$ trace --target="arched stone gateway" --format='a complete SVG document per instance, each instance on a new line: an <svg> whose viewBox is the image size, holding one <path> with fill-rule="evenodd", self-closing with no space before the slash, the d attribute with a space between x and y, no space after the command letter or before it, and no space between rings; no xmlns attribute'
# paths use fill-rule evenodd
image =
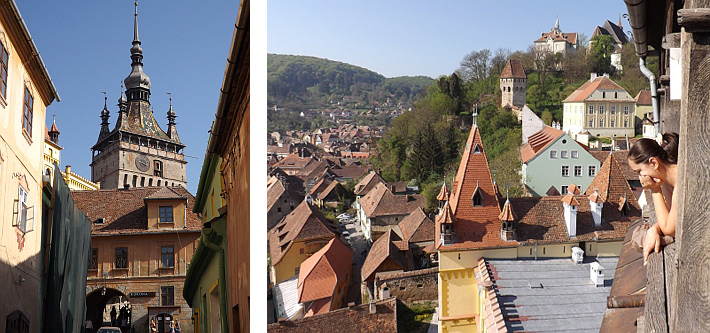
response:
<svg viewBox="0 0 710 333"><path fill-rule="evenodd" d="M132 315L132 306L129 297L119 290L111 288L102 287L94 289L87 294L86 301L86 319L91 321L95 330L103 326L110 326L122 328L122 332L130 332L130 329L133 324Z"/></svg>

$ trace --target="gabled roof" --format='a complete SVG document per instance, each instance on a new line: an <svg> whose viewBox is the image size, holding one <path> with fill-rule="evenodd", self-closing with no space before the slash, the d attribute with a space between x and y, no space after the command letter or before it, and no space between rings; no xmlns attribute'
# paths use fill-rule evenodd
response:
<svg viewBox="0 0 710 333"><path fill-rule="evenodd" d="M300 158L298 151L295 151L290 154L275 164L275 167L282 168L282 169L286 168L291 169L302 169L315 160L311 157Z"/></svg>
<svg viewBox="0 0 710 333"><path fill-rule="evenodd" d="M586 190L586 195L592 195L596 189L602 199L607 202L618 202L619 198L625 197L629 200L629 204L640 211L640 207L627 180L624 176L621 168L614 154L609 154L607 158L601 166L599 171Z"/></svg>
<svg viewBox="0 0 710 333"><path fill-rule="evenodd" d="M148 187L124 189L110 189L86 191L72 191L72 197L77 206L82 210L92 222L100 218L105 218L105 222L101 225L93 224L92 235L115 235L148 233L156 231L162 232L166 229L148 230L148 217L145 199L155 195L156 197L173 196L180 200L188 200L187 209L186 230L200 231L202 227L202 222L192 210L194 203L194 197L183 187L179 186L169 188L165 187ZM172 195L155 194L158 192L163 193L166 188ZM182 222L178 229L182 230Z"/></svg>
<svg viewBox="0 0 710 333"><path fill-rule="evenodd" d="M543 151L565 133L564 131L556 129L550 126L545 126L545 128L529 137L527 143L523 144L520 149L522 163L526 163Z"/></svg>
<svg viewBox="0 0 710 333"><path fill-rule="evenodd" d="M319 201L320 200L324 200L328 198L333 191L337 191L334 193L340 193L344 192L344 188L340 183L336 181L332 181L318 196Z"/></svg>
<svg viewBox="0 0 710 333"><path fill-rule="evenodd" d="M628 150L614 150L612 153L617 161L622 173L623 177L628 181L638 180L638 174L631 169L627 162ZM600 163L601 166L608 157L610 151L589 150L590 154L597 159ZM630 139L630 144L633 145L635 139Z"/></svg>
<svg viewBox="0 0 710 333"><path fill-rule="evenodd" d="M332 182L327 179L324 177L310 189L309 194L312 196L316 196L320 193L324 191Z"/></svg>
<svg viewBox="0 0 710 333"><path fill-rule="evenodd" d="M366 215L370 218L379 216L400 215L405 215L410 213L418 207L425 207L425 199L420 195L395 195L389 190L385 184L379 183L363 197L359 199L359 203Z"/></svg>
<svg viewBox="0 0 710 333"><path fill-rule="evenodd" d="M386 183L384 179L378 175L375 171L369 171L371 172L357 184L354 189L354 193L359 196L363 196L369 192L377 183Z"/></svg>
<svg viewBox="0 0 710 333"><path fill-rule="evenodd" d="M623 28L612 22L608 20L601 26L597 26L590 40L599 35L611 35L616 44L625 44L629 41L626 35L623 30Z"/></svg>
<svg viewBox="0 0 710 333"><path fill-rule="evenodd" d="M281 323L268 324L267 331L271 333L299 333L322 332L360 332L364 333L397 332L397 299L394 297L383 301L375 302L372 305L375 311L371 313L369 304L363 304L352 307L339 309L322 314L315 315Z"/></svg>
<svg viewBox="0 0 710 333"><path fill-rule="evenodd" d="M450 203L454 217L454 229L456 233L456 242L449 245L439 245L439 249L478 248L500 246L508 246L512 243L502 240L499 236L501 222L498 218L501 212L498 196L492 178L478 127L474 126L470 132L462 158L457 172L452 191ZM483 197L482 206L473 207L472 197L477 186ZM480 153L474 153L473 148L476 144L482 148Z"/></svg>
<svg viewBox="0 0 710 333"><path fill-rule="evenodd" d="M650 90L646 89L644 90L640 90L637 94L634 99L635 99L637 105L652 105L652 98Z"/></svg>
<svg viewBox="0 0 710 333"><path fill-rule="evenodd" d="M567 41L568 43L575 44L577 43L577 34L576 32L570 33L554 32L551 32L547 33L542 33L541 37L534 41L537 42L544 42L548 40L548 38L550 38L555 41Z"/></svg>
<svg viewBox="0 0 710 333"><path fill-rule="evenodd" d="M520 78L525 79L526 77L524 69L520 60L509 59L506 63L500 75L500 79L509 78Z"/></svg>
<svg viewBox="0 0 710 333"><path fill-rule="evenodd" d="M398 225L403 234L404 240L410 243L433 241L434 239L435 223L431 221L420 207L417 207L413 212L402 220Z"/></svg>
<svg viewBox="0 0 710 333"><path fill-rule="evenodd" d="M599 90L603 90L622 91L626 93L624 89L616 83L610 79L604 76L600 76L591 81L586 82L572 93L566 99L562 101L563 103L568 102L582 102L588 100L595 91ZM629 99L618 98L613 101L620 102L631 102L635 100Z"/></svg>
<svg viewBox="0 0 710 333"><path fill-rule="evenodd" d="M280 222L268 232L269 250L270 252L272 265L277 264L289 250L293 242L324 238L331 238L335 237L337 233L334 226L325 218L319 210L314 208L304 200L290 213Z"/></svg>
<svg viewBox="0 0 710 333"><path fill-rule="evenodd" d="M300 267L298 284L299 302L302 303L327 298L329 301L333 296L338 282L345 278L350 271L353 254L352 250L337 237L332 239L322 248L302 263Z"/></svg>
<svg viewBox="0 0 710 333"><path fill-rule="evenodd" d="M390 259L403 270L409 270L411 266L405 253L400 250L394 242L403 241L397 234L390 229L373 243L361 268L362 281L367 281L386 260Z"/></svg>
<svg viewBox="0 0 710 333"><path fill-rule="evenodd" d="M158 189L158 190L144 198L144 200L160 200L183 199L183 200L187 198L187 196L179 194L176 191L169 187L162 187Z"/></svg>

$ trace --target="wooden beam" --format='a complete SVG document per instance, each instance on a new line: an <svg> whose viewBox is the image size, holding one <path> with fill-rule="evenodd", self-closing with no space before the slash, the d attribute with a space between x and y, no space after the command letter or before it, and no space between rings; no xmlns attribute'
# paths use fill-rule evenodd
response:
<svg viewBox="0 0 710 333"><path fill-rule="evenodd" d="M666 297L664 277L663 260L663 252L659 253L653 253L649 255L647 267L647 278L646 301L644 311L644 315L646 319L645 326L646 332L664 333L668 332L668 325L666 313Z"/></svg>
<svg viewBox="0 0 710 333"><path fill-rule="evenodd" d="M686 32L710 32L710 8L687 8L678 10L678 18L677 20L679 25L684 28Z"/></svg>
<svg viewBox="0 0 710 333"><path fill-rule="evenodd" d="M693 25L687 22L705 22L710 28L710 0L687 0L684 7L693 12L679 11L679 21L686 29L681 33L683 92L681 99L680 139L679 148L678 181L676 189L677 221L676 234L678 275L670 300L677 300L670 311L673 321L668 324L672 332L710 332L710 227L710 212L707 207L710 194L707 190L710 185L710 175L708 167L710 160L710 115L708 111L710 103L710 35L706 33L691 33ZM693 13L695 21L681 20L680 17L691 17L686 13Z"/></svg>

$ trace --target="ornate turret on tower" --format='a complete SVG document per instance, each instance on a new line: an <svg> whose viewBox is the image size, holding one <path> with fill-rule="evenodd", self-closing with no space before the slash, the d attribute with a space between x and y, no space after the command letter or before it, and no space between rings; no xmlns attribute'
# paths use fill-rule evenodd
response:
<svg viewBox="0 0 710 333"><path fill-rule="evenodd" d="M509 199L508 192L506 194L506 201L499 215L499 219L502 221L501 228L501 239L507 241L511 241L515 240L515 224L517 217L514 212L511 204Z"/></svg>
<svg viewBox="0 0 710 333"><path fill-rule="evenodd" d="M53 117L53 123L48 133L49 138L53 143L58 144L58 137L60 133L56 125L56 120L54 116Z"/></svg>
<svg viewBox="0 0 710 333"><path fill-rule="evenodd" d="M446 201L448 201L449 197L449 192L447 186L446 188L446 183L445 180L442 184L441 190L437 196L437 200L439 203L439 212L441 212Z"/></svg>
<svg viewBox="0 0 710 333"><path fill-rule="evenodd" d="M137 3L134 3L133 39L131 49L131 71L125 79L125 96L121 86L121 95L118 101L118 117L112 132L108 128L109 112L105 101L104 109L101 114L102 121L99 139L92 149L92 181L101 183L102 188L122 188L127 185L133 187L156 186L186 186L186 162L183 153L185 146L181 142L177 133L175 121L176 116L171 102L168 113L168 132L163 131L153 115L150 99L151 80L143 70L143 51L138 32L138 20Z"/></svg>

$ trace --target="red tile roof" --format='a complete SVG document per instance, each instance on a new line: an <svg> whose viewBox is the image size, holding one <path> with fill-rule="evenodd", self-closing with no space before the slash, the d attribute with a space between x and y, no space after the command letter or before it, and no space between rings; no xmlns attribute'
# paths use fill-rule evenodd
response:
<svg viewBox="0 0 710 333"><path fill-rule="evenodd" d="M311 188L309 194L314 197L325 190L331 183L332 182L325 178L323 178Z"/></svg>
<svg viewBox="0 0 710 333"><path fill-rule="evenodd" d="M333 238L322 248L301 264L299 272L298 287L299 303L302 303L326 298L330 301L340 280L347 279L351 269L351 264L353 255L353 251L338 238Z"/></svg>
<svg viewBox="0 0 710 333"><path fill-rule="evenodd" d="M417 207L412 213L406 217L399 223L399 227L403 234L404 240L410 243L414 243L432 241L434 240L435 223L429 219L421 208Z"/></svg>
<svg viewBox="0 0 710 333"><path fill-rule="evenodd" d="M526 163L543 151L565 133L564 131L556 129L550 126L545 126L544 129L532 135L528 138L528 142L521 146L520 151L522 163Z"/></svg>
<svg viewBox="0 0 710 333"><path fill-rule="evenodd" d="M572 44L576 44L577 38L577 34L576 32L572 33L561 33L551 32L549 33L542 33L542 36L536 40L534 41L537 42L543 42L547 40L549 36L550 37L555 41L566 41Z"/></svg>
<svg viewBox="0 0 710 333"><path fill-rule="evenodd" d="M371 172L357 184L354 189L354 193L359 196L363 196L367 194L376 184L381 183L387 183L374 171L369 171Z"/></svg>
<svg viewBox="0 0 710 333"><path fill-rule="evenodd" d="M515 246L518 242L506 242L499 237L501 222L498 218L501 212L501 208L491 175L486 156L478 128L474 125L466 142L466 147L461 160L455 180L451 196L451 206L454 217L454 230L456 234L456 242L450 245L439 245L440 250L453 250L462 248L466 249L505 246ZM472 200L476 187L483 196L482 206L474 207ZM439 228L437 224L437 232Z"/></svg>
<svg viewBox="0 0 710 333"><path fill-rule="evenodd" d="M652 98L650 90L646 89L647 90L642 90L638 92L634 99L635 99L637 105L652 105Z"/></svg>
<svg viewBox="0 0 710 333"><path fill-rule="evenodd" d="M587 81L566 98L563 102L581 102L589 99L593 92L599 90L614 90L625 91L622 87L610 79L604 76L600 76L592 81ZM631 102L635 100L630 99L616 99L613 101L622 102Z"/></svg>
<svg viewBox="0 0 710 333"><path fill-rule="evenodd" d="M163 228L152 230L148 229L148 219L146 205L144 200L154 195L158 197L166 197L177 200L188 200L186 224L187 230L198 231L202 230L202 222L192 210L194 203L194 197L182 186L176 187L149 187L125 189L110 189L86 191L72 191L72 197L76 204L87 216L90 220L94 221L100 218L105 218L104 225L92 224L92 235L112 235L135 234L157 232L165 232ZM183 229L182 223L176 222L176 227L179 223L179 230Z"/></svg>
<svg viewBox="0 0 710 333"><path fill-rule="evenodd" d="M498 218L502 221L513 221L517 219L516 215L512 209L509 198L507 199L500 214Z"/></svg>
<svg viewBox="0 0 710 333"><path fill-rule="evenodd" d="M522 63L520 60L509 59L506 63L500 75L500 79L509 78L520 78L525 79L526 77L525 72L523 68Z"/></svg>
<svg viewBox="0 0 710 333"><path fill-rule="evenodd" d="M420 195L395 195L383 183L379 183L366 195L359 199L359 203L368 218L381 216L402 215L406 215L412 212L418 207L425 207L425 199Z"/></svg>
<svg viewBox="0 0 710 333"><path fill-rule="evenodd" d="M361 271L362 281L367 281L372 279L383 263L389 259L396 266L405 271L410 270L412 266L408 257L407 254L400 250L394 242L403 241L397 234L390 229L373 243L362 266Z"/></svg>
<svg viewBox="0 0 710 333"><path fill-rule="evenodd" d="M586 195L592 195L596 189L604 201L617 203L620 198L626 197L630 205L637 209L640 209L632 190L628 182L622 173L620 164L618 163L614 154L609 154L607 158L603 163L599 171L586 190Z"/></svg>
<svg viewBox="0 0 710 333"><path fill-rule="evenodd" d="M627 161L628 155L628 150L614 150L613 154L619 165L623 176L627 181L632 180L638 180L638 174L632 170ZM609 151L590 150L590 154L602 163L605 161L609 155ZM630 138L630 143L633 144L634 140Z"/></svg>
<svg viewBox="0 0 710 333"><path fill-rule="evenodd" d="M395 297L390 299L373 303L374 313L371 313L369 304L358 305L350 308L345 308L332 311L322 314L311 316L291 321L287 321L280 323L275 323L268 325L267 331L271 333L300 333L323 332L359 332L366 333L397 332L397 301Z"/></svg>
<svg viewBox="0 0 710 333"><path fill-rule="evenodd" d="M579 202L571 192L568 192L565 196L561 198L561 201L566 204L572 206L578 206L580 205Z"/></svg>
<svg viewBox="0 0 710 333"><path fill-rule="evenodd" d="M322 214L319 210L311 206L305 200L268 232L268 242L272 265L279 263L295 241L305 241L315 239L327 239L336 237L337 233L335 228Z"/></svg>
<svg viewBox="0 0 710 333"><path fill-rule="evenodd" d="M445 182L444 182L438 195L437 196L437 200L440 201L447 201L449 198L449 192Z"/></svg>
<svg viewBox="0 0 710 333"><path fill-rule="evenodd" d="M581 194L581 190L580 189L577 185L573 184L570 184L568 188L568 192L576 195L579 194Z"/></svg>

